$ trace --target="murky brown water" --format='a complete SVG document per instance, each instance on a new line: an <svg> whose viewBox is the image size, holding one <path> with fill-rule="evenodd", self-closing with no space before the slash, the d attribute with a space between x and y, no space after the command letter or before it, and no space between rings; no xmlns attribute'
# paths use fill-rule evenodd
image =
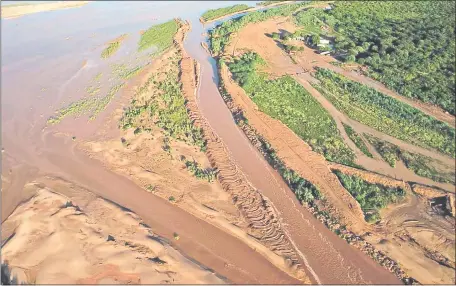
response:
<svg viewBox="0 0 456 286"><path fill-rule="evenodd" d="M2 155L2 174L12 177L12 186L2 191L2 222L22 199L21 190L24 184L43 174L63 177L87 188L138 213L152 228L157 234L170 238L177 228L182 239L176 244L185 253L237 283L296 283L296 281L274 267L257 253L226 233L190 215L159 198L147 194L127 179L107 171L97 162L88 158L75 148L75 144L69 137L57 137L52 134L59 131L69 133L78 137L90 138L100 126L103 116L119 105L115 99L103 114L95 121L88 123L85 117L63 122L55 127L44 129L47 119L57 109L81 97L90 80L99 72L103 72L102 93L106 92L115 81L109 81L109 65L125 59L134 61L133 50L140 30L177 16L191 20L193 28L185 43L188 53L200 62L202 70L201 88L198 94L200 108L212 127L225 143L234 159L254 186L262 191L273 203L282 217L287 232L301 254L301 258L308 267L311 278L320 283L399 283L397 279L369 258L340 239L303 209L282 180L251 145L235 124L216 87L215 63L200 46L204 27L196 20L205 9L230 5L230 3L209 3L202 5L190 2L115 2L94 2L80 8L43 13L2 21L2 147L6 150ZM100 59L102 44L124 33L131 34L125 47L119 50L118 55L106 61Z"/></svg>

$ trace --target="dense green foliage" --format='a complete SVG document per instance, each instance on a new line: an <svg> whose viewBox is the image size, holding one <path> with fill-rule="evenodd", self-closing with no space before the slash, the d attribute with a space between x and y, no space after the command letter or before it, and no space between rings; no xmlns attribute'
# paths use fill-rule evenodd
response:
<svg viewBox="0 0 456 286"><path fill-rule="evenodd" d="M210 21L220 17L234 13L243 11L249 8L249 6L245 4L238 4L232 6L215 9L211 9L203 13L201 17L204 21Z"/></svg>
<svg viewBox="0 0 456 286"><path fill-rule="evenodd" d="M157 25L151 27L142 34L138 44L138 52L149 48L153 46L157 47L156 53L160 52L164 50L170 46L173 42L173 38L176 33L178 29L178 24L176 20L170 20L170 21Z"/></svg>
<svg viewBox="0 0 456 286"><path fill-rule="evenodd" d="M305 16L306 11L296 17L297 22L308 27L309 31L317 32L319 24L323 22L333 28L336 35L335 44L336 50L348 60L353 60L369 66L368 75L384 83L390 88L405 96L417 98L423 101L438 105L449 112L455 115L455 12L455 1L338 1L333 4L334 9L327 11L312 12L315 17Z"/></svg>
<svg viewBox="0 0 456 286"><path fill-rule="evenodd" d="M293 12L302 7L306 6L310 2L302 2L297 4L283 5L262 11L257 11L249 13L246 15L239 18L226 21L212 30L211 29L210 36L210 46L212 53L216 55L223 52L225 46L229 43L231 34L238 31L249 23L255 23L267 20L268 19L279 16L289 16L293 14Z"/></svg>
<svg viewBox="0 0 456 286"><path fill-rule="evenodd" d="M285 2L285 0L279 1L281 0L270 0L268 1L263 1L256 4L258 6L267 6L272 5L278 3Z"/></svg>
<svg viewBox="0 0 456 286"><path fill-rule="evenodd" d="M372 184L363 180L359 177L347 175L337 170L334 172L337 176L344 187L359 203L365 215L366 222L374 222L380 219L379 213L378 211L391 203L395 203L405 197L405 191L400 188L392 188L377 184Z"/></svg>
<svg viewBox="0 0 456 286"><path fill-rule="evenodd" d="M309 8L311 9L301 11L296 14L293 18L294 22L299 28L294 34L294 36L304 36L309 34L316 35L332 35L328 32L329 28L325 30L321 29L322 26L327 27L327 22L333 24L332 17L328 16L322 9L318 8Z"/></svg>
<svg viewBox="0 0 456 286"><path fill-rule="evenodd" d="M432 159L423 155L418 154L405 151L393 144L386 142L365 133L367 139L376 149L382 157L390 166L394 167L397 161L401 160L405 165L409 169L418 175L424 177L429 178L437 182L448 183L455 184L455 172L442 171L435 168L432 163L433 163Z"/></svg>
<svg viewBox="0 0 456 286"><path fill-rule="evenodd" d="M209 182L213 182L216 177L217 173L217 170L213 168L208 168L204 169L200 167L198 163L195 161L186 160L185 163L186 168L197 178L201 179L206 180Z"/></svg>
<svg viewBox="0 0 456 286"><path fill-rule="evenodd" d="M315 75L316 78L320 80L320 85L314 85L327 98L331 101L333 105L351 118L387 134L422 147L429 148L433 148L443 153L453 157L455 156L455 129L444 123L435 119L412 107L398 100L379 92L374 89L348 79L327 69L318 69Z"/></svg>
<svg viewBox="0 0 456 286"><path fill-rule="evenodd" d="M285 76L274 80L268 80L266 76L256 71L256 67L262 64L263 60L255 53L251 52L243 55L232 63L228 64L230 70L233 74L234 78L258 106L261 111L274 118L279 120L289 127L295 133L312 146L313 150L324 155L326 159L344 164L353 166L354 154L352 150L343 142L336 125L333 119L323 107L299 84L294 79L289 76Z"/></svg>
<svg viewBox="0 0 456 286"><path fill-rule="evenodd" d="M127 35L125 34L112 41L109 44L103 51L102 50L101 57L105 59L110 57L120 48L121 42L125 39Z"/></svg>
<svg viewBox="0 0 456 286"><path fill-rule="evenodd" d="M203 138L202 129L194 126L188 115L184 98L181 91L181 87L179 82L177 69L173 68L168 71L164 80L157 82L154 77L149 78L143 86L136 91L137 95L144 94L153 85L158 89L159 93L150 100L142 103L133 100L130 107L126 109L120 123L120 127L124 129L133 128L137 129L138 127L144 130L148 130L144 124L150 122L163 129L165 135L172 137L190 144L198 146L201 150L205 150L205 141Z"/></svg>
<svg viewBox="0 0 456 286"><path fill-rule="evenodd" d="M367 156L371 158L373 158L373 156L369 151L366 145L359 134L350 126L343 123L342 123L344 128L346 132L349 137L362 152Z"/></svg>
<svg viewBox="0 0 456 286"><path fill-rule="evenodd" d="M47 124L54 124L58 123L66 117L69 116L80 116L86 114L90 114L89 120L95 119L100 112L104 110L113 98L120 88L122 88L124 84L118 84L120 85L113 86L110 90L105 96L97 97L93 96L81 99L77 101L72 103L66 107L62 108L57 111L55 115L48 119Z"/></svg>

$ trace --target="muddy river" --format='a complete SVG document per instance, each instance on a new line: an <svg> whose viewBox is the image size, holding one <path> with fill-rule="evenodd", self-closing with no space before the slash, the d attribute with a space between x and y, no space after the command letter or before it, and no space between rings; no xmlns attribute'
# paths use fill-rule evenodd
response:
<svg viewBox="0 0 456 286"><path fill-rule="evenodd" d="M175 245L184 253L235 283L298 283L294 279L276 268L263 257L237 239L159 198L148 194L126 178L112 173L77 149L71 137L58 135L69 134L78 138L91 139L103 123L103 117L122 105L123 101L114 99L102 115L88 123L86 118L65 121L50 128L46 126L46 120L59 108L80 98L94 76L103 72L101 92L106 92L117 80L109 74L113 64L141 62L142 58L135 50L140 30L176 17L191 21L192 29L185 43L186 52L201 64L201 84L198 93L199 107L211 126L224 142L232 157L251 183L270 199L281 216L286 233L298 251L312 281L327 284L364 283L400 283L395 277L359 251L336 236L304 209L278 175L266 162L237 127L217 90L217 75L214 61L199 44L206 40L202 34L216 23L204 26L198 21L199 15L207 9L228 6L231 2L205 2L203 7L200 2L120 2L112 3L99 1L90 3L80 8L34 14L14 19L2 20L2 83L1 87L2 147L2 176L10 178L11 184L2 190L2 222L24 198L22 191L24 185L43 175L64 178L136 212L159 235L170 238L177 228L181 238ZM115 56L107 60L101 60L100 54L104 44L124 33L130 34L125 43Z"/></svg>

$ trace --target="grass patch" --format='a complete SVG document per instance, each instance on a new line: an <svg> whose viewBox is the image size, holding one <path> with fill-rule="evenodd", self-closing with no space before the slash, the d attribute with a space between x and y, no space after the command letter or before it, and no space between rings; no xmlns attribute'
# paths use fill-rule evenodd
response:
<svg viewBox="0 0 456 286"><path fill-rule="evenodd" d="M354 161L355 154L343 141L340 135L335 122L326 110L299 84L294 79L289 76L284 76L274 80L268 80L265 75L256 70L257 66L262 64L262 59L255 53L249 52L236 59L233 63L228 64L230 70L233 74L233 78L241 86L257 105L261 111L282 122L311 146L313 150L323 155L328 160L352 166L355 166Z"/></svg>
<svg viewBox="0 0 456 286"><path fill-rule="evenodd" d="M133 77L139 73L145 67L143 66L140 66L124 71L121 75L122 78L127 80Z"/></svg>
<svg viewBox="0 0 456 286"><path fill-rule="evenodd" d="M365 215L365 220L372 223L378 221L380 218L379 210L391 203L396 203L405 197L405 191L401 188L392 188L377 184L372 184L363 180L356 176L347 175L337 170L333 171L337 176L344 187L359 203Z"/></svg>
<svg viewBox="0 0 456 286"><path fill-rule="evenodd" d="M145 94L153 87L157 92L148 100L141 102L132 99L131 104L124 112L119 124L122 129L135 128L135 129L148 130L147 124L153 124L161 128L165 135L192 145L198 146L204 152L206 143L203 138L202 129L194 126L188 115L184 98L181 91L181 86L178 77L178 71L176 66L172 65L167 71L164 79L160 80L154 75L149 78L143 85L137 89L135 97Z"/></svg>
<svg viewBox="0 0 456 286"><path fill-rule="evenodd" d="M343 123L342 123L345 130L348 136L363 153L367 156L371 158L373 158L373 156L369 151L365 143L362 139L360 135L350 126Z"/></svg>
<svg viewBox="0 0 456 286"><path fill-rule="evenodd" d="M397 161L401 160L405 165L409 169L419 176L425 177L437 182L455 184L455 172L444 172L436 169L432 164L432 159L423 155L405 151L393 144L379 139L366 133L365 136L369 142L373 145L382 157L390 166L395 167Z"/></svg>
<svg viewBox="0 0 456 286"><path fill-rule="evenodd" d="M204 21L208 21L234 13L243 11L249 9L249 6L245 4L238 4L232 6L221 8L215 9L211 9L203 13L201 17Z"/></svg>
<svg viewBox="0 0 456 286"><path fill-rule="evenodd" d="M124 34L109 43L107 47L103 50L101 54L101 58L106 59L110 57L118 51L122 42L127 36L127 34Z"/></svg>
<svg viewBox="0 0 456 286"><path fill-rule="evenodd" d="M374 89L348 79L330 70L318 68L315 77L320 80L320 84L315 86L333 105L351 118L384 133L419 146L426 148L432 148L452 157L455 158L455 129L444 123L435 119L412 107L398 100L379 92Z"/></svg>
<svg viewBox="0 0 456 286"><path fill-rule="evenodd" d="M95 119L98 114L105 109L115 95L122 86L123 88L123 84L118 84L120 85L113 86L106 96L98 97L93 96L88 98L84 98L77 101L63 108L58 110L54 116L50 117L47 121L48 124L57 124L66 117L71 116L80 116L86 114L91 114L89 120Z"/></svg>
<svg viewBox="0 0 456 286"><path fill-rule="evenodd" d="M86 91L90 96L94 96L100 92L101 88L98 86L90 86L86 88Z"/></svg>
<svg viewBox="0 0 456 286"><path fill-rule="evenodd" d="M170 20L170 21L157 25L151 27L142 34L138 44L138 51L142 51L149 48L153 46L157 47L157 51L155 53L161 52L171 46L173 42L173 38L176 33L178 29L178 24L176 20Z"/></svg>

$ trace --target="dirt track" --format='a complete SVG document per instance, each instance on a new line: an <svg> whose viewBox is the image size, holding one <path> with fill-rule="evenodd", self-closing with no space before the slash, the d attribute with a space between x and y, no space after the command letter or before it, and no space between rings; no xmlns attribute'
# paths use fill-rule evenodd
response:
<svg viewBox="0 0 456 286"><path fill-rule="evenodd" d="M320 66L332 69L337 72L341 71L352 79L360 81L368 78L361 76L354 78L352 73L328 63L335 60L330 57L317 55L312 49L306 47L305 50L294 57L298 64L293 63L292 59L270 38L265 35L283 30L291 32L295 31L296 27L285 18L280 18L263 22L250 24L237 33L230 44L226 49L229 55L236 55L247 49L256 51L268 64L266 70L272 77L288 74L294 77L307 90L315 97L330 114L334 119L345 143L357 154L357 163L369 170L408 181L418 182L422 184L433 185L450 191L454 190L454 186L450 184L439 183L423 177L418 176L408 169L400 162L396 168L393 168L383 161L370 158L364 155L354 144L348 137L343 127L342 122L352 126L359 134L368 133L373 135L381 139L392 143L408 151L419 153L439 161L453 168L455 163L453 159L436 152L416 146L377 131L356 121L352 120L338 110L322 95L309 83L316 80L307 72L303 73L306 70L312 70L314 66Z"/></svg>
<svg viewBox="0 0 456 286"><path fill-rule="evenodd" d="M375 235L366 237L366 240L385 252L392 258L400 262L409 275L424 283L448 283L454 280L454 270L443 267L440 264L451 256L454 246L448 234L452 232L452 222L455 218L442 218L434 215L425 217L422 213L431 213L433 211L422 207L427 203L412 193L410 187L402 181L390 178L394 176L409 181L420 182L424 184L436 185L454 193L454 186L449 184L440 184L414 174L401 163L394 169L384 162L368 158L359 151L347 136L341 122L347 123L355 128L357 132L367 132L397 144L406 150L412 150L440 160L454 167L454 160L423 148L419 148L382 134L348 118L335 109L323 96L310 85L309 81L316 80L308 73L302 73L305 69L320 65L319 57L326 67L334 69L329 63L329 57L323 57L313 54L300 54L301 58L305 59L308 65L297 65L269 38L264 34L275 32L281 29L293 32L294 26L282 18L248 25L239 32L233 39L232 43L227 49L230 55L236 55L248 49L253 50L260 54L268 64L266 71L274 77L286 74L291 75L307 89L330 113L334 118L342 135L349 146L356 151L358 158L357 162L372 171L391 176L387 177L364 171L363 176L376 183L392 183L402 185L409 193L408 198L400 211L390 213L386 211L381 214L385 216L385 223L372 230ZM232 81L225 69L221 74L226 87L236 104L240 106L249 122L260 134L264 136L276 151L278 155L287 165L318 186L328 184L319 180L326 181L326 177L320 174L324 169L309 167L324 159L311 151L309 146L295 135L284 125L259 112L256 106L240 87ZM412 242L419 230L418 225L421 225L423 231L432 230L442 227L446 233L443 239L448 242L442 249L436 248L436 243L440 238L428 236L420 237L422 245ZM348 208L342 196L333 194L329 196L331 203L344 214L346 219L350 217L347 213ZM404 226L410 216L417 221L415 228L408 228ZM433 251L440 253L446 253L447 258L443 258L437 254L429 254ZM395 232L407 230L407 235L403 236ZM397 239L407 241L402 246ZM382 241L381 237L388 238L388 242ZM298 138L293 144L291 138ZM307 162L311 157L313 162ZM329 193L335 192L330 188ZM402 215L408 212L407 217ZM347 172L348 166L343 170ZM450 261L449 265L455 264Z"/></svg>

